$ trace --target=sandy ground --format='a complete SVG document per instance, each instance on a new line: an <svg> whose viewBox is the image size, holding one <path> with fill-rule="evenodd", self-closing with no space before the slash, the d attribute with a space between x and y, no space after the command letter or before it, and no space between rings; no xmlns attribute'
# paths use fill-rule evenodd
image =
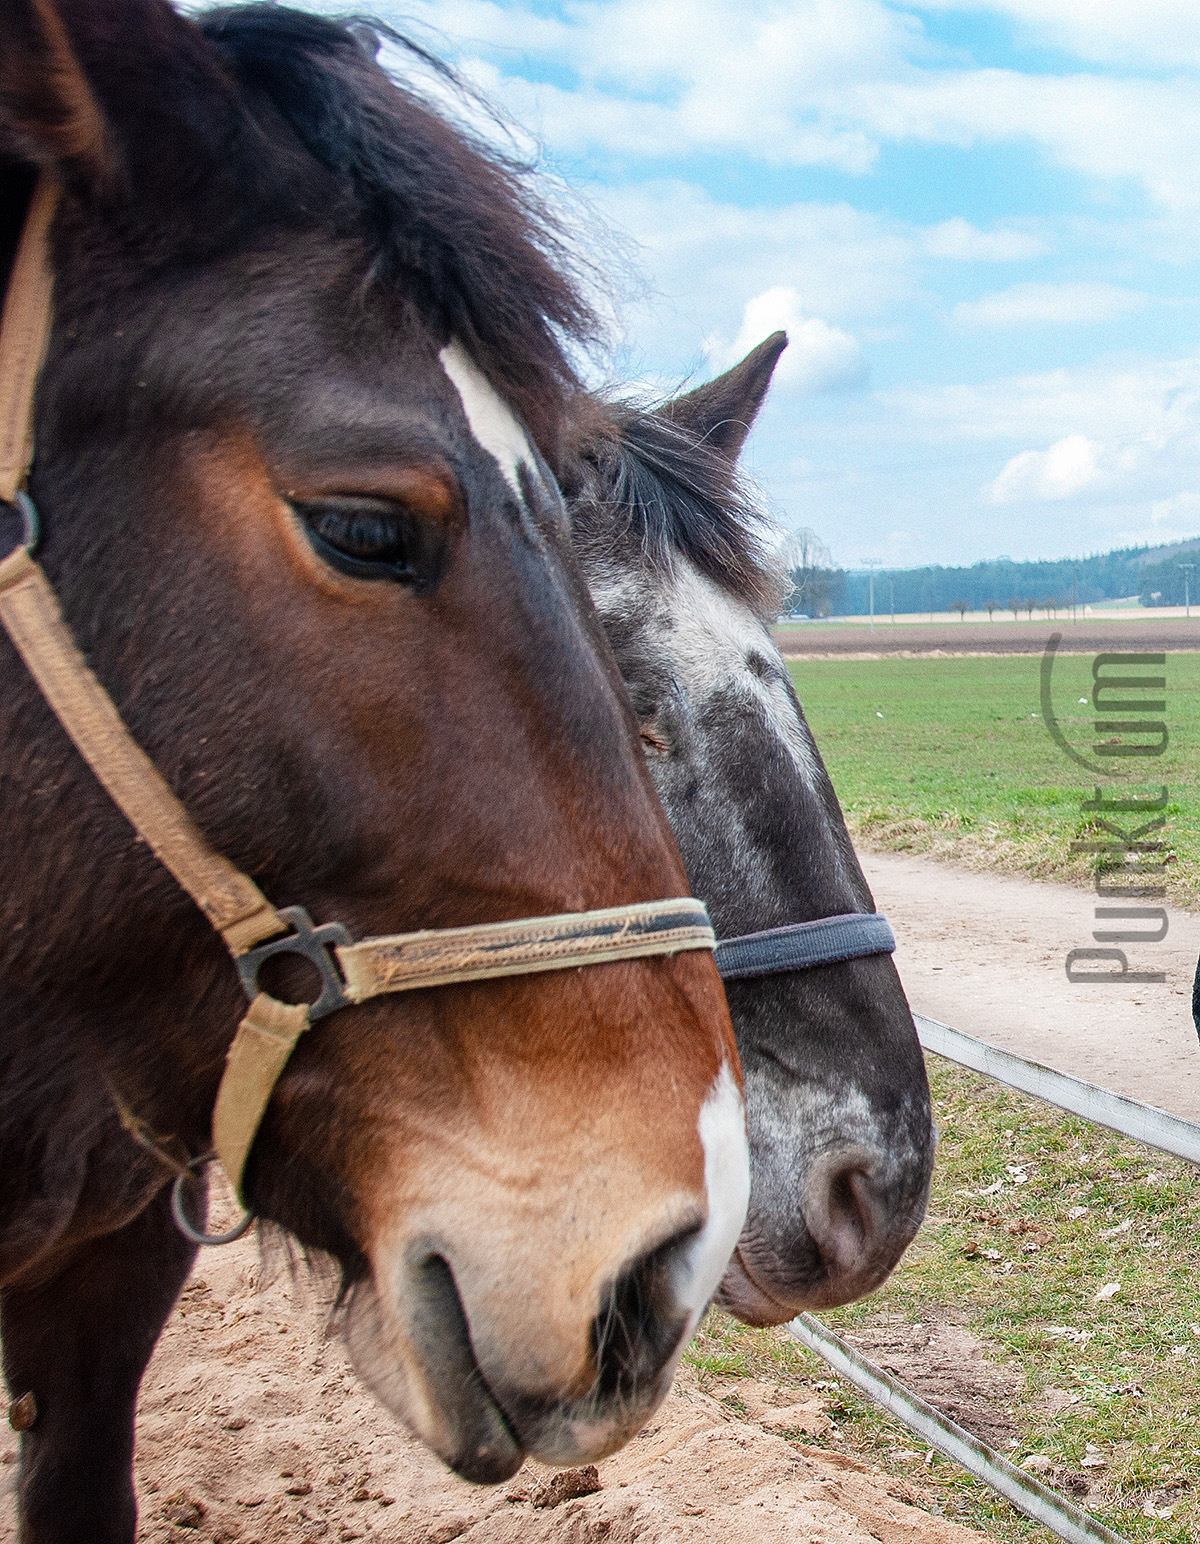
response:
<svg viewBox="0 0 1200 1544"><path fill-rule="evenodd" d="M689 1370L643 1435L596 1470L557 1476L530 1465L505 1486L483 1491L455 1480L363 1392L325 1328L328 1297L303 1271L295 1280L281 1261L265 1274L256 1243L249 1240L203 1254L148 1372L140 1408L137 1467L144 1544L284 1544L378 1538L393 1544L551 1544L973 1544L984 1537L923 1509L934 1501L917 1478L896 1480L834 1450L838 1440L824 1395L734 1378L703 1393ZM924 857L866 853L862 857L879 906L891 916L899 941L897 960L914 1008L971 1033L1195 1119L1200 1117L1200 1054L1190 1015L1190 980L1200 945L1200 916L1172 911L1166 940L1131 952L1136 968L1166 971L1162 986L1088 986L1068 983L1063 964L1068 949L1091 941L1093 895L1081 889L959 869ZM1016 1382L985 1345L953 1323L906 1324L882 1314L857 1337L871 1355L994 1445L1009 1447ZM0 1439L0 1544L16 1538L11 1488L17 1439L5 1428Z"/></svg>
<svg viewBox="0 0 1200 1544"><path fill-rule="evenodd" d="M730 1380L711 1397L686 1369L664 1407L629 1448L594 1469L559 1474L529 1464L507 1484L487 1491L458 1482L397 1426L359 1386L336 1344L324 1335L325 1309L313 1284L280 1268L265 1282L257 1245L250 1239L206 1255L188 1286L146 1377L139 1418L137 1470L144 1544L274 1544L378 1539L393 1544L550 1544L888 1544L984 1544L983 1536L911 1504L924 1498L918 1481L892 1479L844 1455L813 1445L832 1431L820 1396L788 1405L797 1395L747 1380ZM11 1479L0 1497L0 1541L15 1539ZM6 1430L0 1445L0 1476L13 1476L17 1439Z"/></svg>
<svg viewBox="0 0 1200 1544"><path fill-rule="evenodd" d="M1071 948L1094 947L1092 929L1123 925L1094 921L1095 894L1082 888L968 870L925 857L859 851L878 908L889 916L898 939L896 961L914 1010L1000 1046L1193 1120L1200 1120L1200 1046L1191 1016L1191 988L1200 948L1200 915L1168 907L1168 933L1161 943L1125 945L1131 971L1166 973L1164 984L1083 984L1068 981L1064 963Z"/></svg>

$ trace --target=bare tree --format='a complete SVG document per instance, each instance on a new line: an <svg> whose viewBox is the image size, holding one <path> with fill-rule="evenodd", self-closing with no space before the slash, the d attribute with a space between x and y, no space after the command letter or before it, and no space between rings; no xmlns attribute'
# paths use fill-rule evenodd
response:
<svg viewBox="0 0 1200 1544"><path fill-rule="evenodd" d="M1000 603L994 599L990 599L984 602L984 609L986 609L989 617L989 621L993 620L993 615L996 610L1000 608Z"/></svg>
<svg viewBox="0 0 1200 1544"><path fill-rule="evenodd" d="M1005 609L1011 610L1015 620L1019 620L1019 615L1022 604L1018 598L1013 597L1008 600Z"/></svg>
<svg viewBox="0 0 1200 1544"><path fill-rule="evenodd" d="M1032 621L1032 614L1038 603L1033 598L1027 598L1021 602L1021 609L1025 610L1030 621Z"/></svg>
<svg viewBox="0 0 1200 1544"><path fill-rule="evenodd" d="M969 602L965 599L957 599L950 602L948 609L952 611L958 611L961 621L965 619L965 612L969 607Z"/></svg>
<svg viewBox="0 0 1200 1544"><path fill-rule="evenodd" d="M796 529L787 535L780 549L780 560L787 574L790 586L784 605L786 612L804 611L811 615L827 615L831 592L831 579L834 573L833 559L828 549L812 529L805 527Z"/></svg>

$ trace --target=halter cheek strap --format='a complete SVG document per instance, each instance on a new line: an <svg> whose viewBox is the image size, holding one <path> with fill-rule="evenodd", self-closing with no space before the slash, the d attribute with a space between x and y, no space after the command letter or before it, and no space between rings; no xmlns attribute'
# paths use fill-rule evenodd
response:
<svg viewBox="0 0 1200 1544"><path fill-rule="evenodd" d="M125 726L114 703L85 661L62 615L56 596L34 556L38 516L24 487L33 458L33 400L49 337L52 290L48 237L59 191L51 178L42 176L31 201L0 319L0 500L21 510L24 542L0 563L0 621L60 723L115 804L212 924L236 961L251 1003L230 1046L213 1113L213 1146L239 1195L245 1164L271 1095L300 1035L323 1016L380 994L716 947L704 903L686 897L563 915L354 941L337 922L315 927L301 907L276 910L249 877L212 849L187 811ZM268 958L283 952L299 954L318 967L323 989L313 1004L285 1004L258 989L258 972ZM176 1182L175 1216L183 1231L198 1242L223 1242L238 1235L245 1225L215 1239L196 1232L183 1213L182 1174Z"/></svg>
<svg viewBox="0 0 1200 1544"><path fill-rule="evenodd" d="M0 333L0 500L11 504L27 475L33 452L33 427L32 404L49 337L53 277L47 256L49 228L58 202L58 185L44 174L35 186L9 280Z"/></svg>

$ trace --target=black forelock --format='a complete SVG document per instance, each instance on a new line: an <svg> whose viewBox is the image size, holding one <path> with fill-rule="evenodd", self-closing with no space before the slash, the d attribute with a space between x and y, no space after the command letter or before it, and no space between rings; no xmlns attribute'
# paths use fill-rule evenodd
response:
<svg viewBox="0 0 1200 1544"><path fill-rule="evenodd" d="M225 58L251 109L263 99L290 127L306 151L335 177L372 252L374 282L401 282L425 314L462 341L494 383L520 407L523 391L543 395L575 386L563 346L593 338L595 318L573 279L566 238L532 187L529 168L477 140L377 63L375 55L382 43L391 43L453 84L453 72L419 45L379 22L362 17L325 18L276 4L258 3L213 9L197 17L199 27Z"/></svg>
<svg viewBox="0 0 1200 1544"><path fill-rule="evenodd" d="M676 554L687 558L706 578L772 621L780 604L780 578L766 546L767 524L759 503L731 460L710 448L703 439L650 409L615 400L601 405L592 428L575 450L574 485L568 488L573 525L581 545L598 556L622 541L635 541L646 561L662 572L669 571Z"/></svg>

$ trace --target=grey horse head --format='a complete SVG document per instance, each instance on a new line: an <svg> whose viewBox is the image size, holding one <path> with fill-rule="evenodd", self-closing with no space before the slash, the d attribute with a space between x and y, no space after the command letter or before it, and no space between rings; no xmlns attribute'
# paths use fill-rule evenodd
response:
<svg viewBox="0 0 1200 1544"><path fill-rule="evenodd" d="M620 402L596 403L569 456L563 481L584 573L639 719L648 765L680 845L693 891L707 902L719 939L875 907L827 773L767 624L778 610L778 578L764 548L761 515L737 473L736 462L787 339L778 332L728 373L651 411ZM801 1310L849 1301L874 1289L894 1267L925 1214L935 1143L924 1063L909 1007L890 955L882 954L727 985L745 1075L752 1168L750 1215L717 1301L748 1323L780 1323Z"/></svg>

